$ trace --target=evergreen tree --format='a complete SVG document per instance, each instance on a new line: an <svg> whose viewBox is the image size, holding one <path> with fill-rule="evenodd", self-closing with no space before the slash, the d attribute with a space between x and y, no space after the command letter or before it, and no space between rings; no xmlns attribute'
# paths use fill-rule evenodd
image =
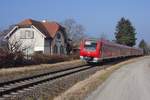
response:
<svg viewBox="0 0 150 100"><path fill-rule="evenodd" d="M148 54L149 53L149 49L147 43L143 40L145 39L142 39L139 44L139 48L143 49L144 54Z"/></svg>
<svg viewBox="0 0 150 100"><path fill-rule="evenodd" d="M131 47L135 45L136 43L136 39L135 35L136 35L135 29L132 25L130 21L131 20L125 19L124 17L122 18L121 19L118 23L116 27L115 38L116 36L116 41L117 43L129 46L131 46Z"/></svg>

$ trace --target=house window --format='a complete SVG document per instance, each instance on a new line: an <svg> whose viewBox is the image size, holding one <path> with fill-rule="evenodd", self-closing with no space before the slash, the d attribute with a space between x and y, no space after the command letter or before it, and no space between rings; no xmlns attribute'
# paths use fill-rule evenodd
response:
<svg viewBox="0 0 150 100"><path fill-rule="evenodd" d="M60 39L61 37L60 33L57 34L57 39Z"/></svg>
<svg viewBox="0 0 150 100"><path fill-rule="evenodd" d="M56 44L54 47L54 51L53 51L56 55L58 52L58 48Z"/></svg>
<svg viewBox="0 0 150 100"><path fill-rule="evenodd" d="M20 35L20 38L23 39L33 39L34 37L34 31L28 30L24 30L26 31L22 31Z"/></svg>
<svg viewBox="0 0 150 100"><path fill-rule="evenodd" d="M26 34L22 31L21 30L20 37L21 39L25 39L26 38Z"/></svg>
<svg viewBox="0 0 150 100"><path fill-rule="evenodd" d="M34 35L34 31L28 30L25 31L26 35L26 38L31 39L33 39Z"/></svg>
<svg viewBox="0 0 150 100"><path fill-rule="evenodd" d="M60 54L64 54L64 48L61 44L60 49Z"/></svg>

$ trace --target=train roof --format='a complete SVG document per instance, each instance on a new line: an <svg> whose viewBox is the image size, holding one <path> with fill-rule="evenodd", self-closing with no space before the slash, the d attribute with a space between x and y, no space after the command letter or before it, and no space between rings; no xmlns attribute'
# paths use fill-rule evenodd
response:
<svg viewBox="0 0 150 100"><path fill-rule="evenodd" d="M124 45L116 43L112 41L101 39L100 41L103 43L110 44L108 45L113 45L126 48L135 49L142 50L140 48L132 47L131 47Z"/></svg>
<svg viewBox="0 0 150 100"><path fill-rule="evenodd" d="M131 47L124 45L116 43L115 42L104 39L100 39L92 38L87 38L89 39L84 39L86 42L86 40L95 42L99 42L97 41L107 44L117 46L126 48L135 49L142 50L142 49L134 47Z"/></svg>

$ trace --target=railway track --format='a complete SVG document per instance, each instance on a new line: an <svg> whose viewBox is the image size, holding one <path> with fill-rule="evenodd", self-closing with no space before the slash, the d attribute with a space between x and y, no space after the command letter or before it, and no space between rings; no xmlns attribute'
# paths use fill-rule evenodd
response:
<svg viewBox="0 0 150 100"><path fill-rule="evenodd" d="M50 81L69 75L79 72L95 67L93 66L85 65L83 66L79 66L71 68L69 68L57 71L46 73L30 77L22 78L23 79L18 79L14 80L1 83L0 84L0 100L2 100L9 96L10 96L18 92L19 91L26 89L31 88L34 86Z"/></svg>
<svg viewBox="0 0 150 100"><path fill-rule="evenodd" d="M15 95L17 95L21 92L23 92L29 89L32 90L32 88L40 86L42 84L47 83L45 82L50 82L57 79L62 78L66 76L72 75L76 73L79 73L84 71L89 70L94 67L94 68L99 67L99 70L110 66L117 63L126 60L124 59L120 60L110 61L105 61L101 63L101 66L97 65L92 66L87 64L86 65L82 65L74 67L67 68L55 71L49 72L44 73L32 76L22 78L13 80L11 80L4 82L0 82L0 100L6 100L4 99L9 100L6 98L9 98Z"/></svg>

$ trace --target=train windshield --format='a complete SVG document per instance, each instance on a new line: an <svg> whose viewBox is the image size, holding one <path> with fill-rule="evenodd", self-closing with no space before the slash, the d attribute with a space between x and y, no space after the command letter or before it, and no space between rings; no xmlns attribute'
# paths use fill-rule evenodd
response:
<svg viewBox="0 0 150 100"><path fill-rule="evenodd" d="M96 48L97 43L92 41L85 41L85 43L84 48L89 51L93 51L97 49Z"/></svg>

